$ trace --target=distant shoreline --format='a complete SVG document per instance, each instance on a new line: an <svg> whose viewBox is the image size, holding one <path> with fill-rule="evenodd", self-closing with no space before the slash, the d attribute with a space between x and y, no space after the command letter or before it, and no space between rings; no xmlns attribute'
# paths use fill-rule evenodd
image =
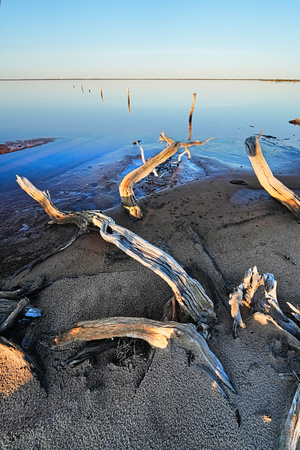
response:
<svg viewBox="0 0 300 450"><path fill-rule="evenodd" d="M278 79L246 78L110 78L106 77L100 78L95 78L77 77L75 78L0 78L0 82L5 81L100 81L104 80L113 81L248 81L283 82L300 82L300 79Z"/></svg>

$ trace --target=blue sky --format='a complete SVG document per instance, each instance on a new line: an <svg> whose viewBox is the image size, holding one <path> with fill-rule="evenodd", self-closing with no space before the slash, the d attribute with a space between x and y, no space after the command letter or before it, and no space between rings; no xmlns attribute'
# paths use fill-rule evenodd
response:
<svg viewBox="0 0 300 450"><path fill-rule="evenodd" d="M104 2L100 0L51 0L2 0L0 10L0 78L14 78L125 77L200 78L300 78L300 1L268 0L191 0L187 2L174 0L108 0Z"/></svg>

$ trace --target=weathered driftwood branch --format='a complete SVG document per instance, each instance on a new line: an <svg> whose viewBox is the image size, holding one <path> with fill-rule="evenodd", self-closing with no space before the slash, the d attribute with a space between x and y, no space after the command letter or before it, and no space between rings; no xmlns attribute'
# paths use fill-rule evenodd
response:
<svg viewBox="0 0 300 450"><path fill-rule="evenodd" d="M199 146L204 144L213 138L208 139L202 142L200 141L185 142L177 141L167 137L163 131L159 140L167 142L167 147L157 155L147 161L145 164L126 175L120 184L119 189L122 205L129 211L130 215L136 218L142 218L142 212L137 200L134 195L133 190L133 186L139 181L147 176L158 166L177 153L180 148L184 147L185 151L181 154L179 158L186 152L190 155L188 148L197 145Z"/></svg>
<svg viewBox="0 0 300 450"><path fill-rule="evenodd" d="M284 205L295 215L297 219L300 219L300 197L295 194L292 190L288 189L285 185L275 178L263 155L259 141L261 134L257 137L253 136L246 139L245 144L246 150L253 168L261 185L268 193Z"/></svg>
<svg viewBox="0 0 300 450"><path fill-rule="evenodd" d="M65 224L70 223L77 225L82 233L86 231L89 225L93 225L99 228L101 236L107 241L114 244L124 252L157 274L167 282L173 291L176 300L179 304L192 318L196 322L202 324L215 317L213 303L199 282L190 277L174 259L166 253L158 248L152 245L127 229L117 225L110 217L106 216L99 211L65 212L61 211L51 202L49 193L41 192L26 179L17 176L17 180L20 186L30 195L37 200L52 219L51 223Z"/></svg>
<svg viewBox="0 0 300 450"><path fill-rule="evenodd" d="M233 387L220 362L217 358L210 350L203 336L199 333L194 325L190 324L182 324L175 322L171 322L165 323L148 319L141 318L121 317L112 317L98 320L82 322L76 324L70 329L56 337L55 341L58 346L79 339L88 341L92 340L107 339L117 337L129 337L146 340L152 347L163 349L167 348L171 341L179 346L193 351L194 354L202 359L207 366L218 376L227 387L234 391Z"/></svg>
<svg viewBox="0 0 300 450"><path fill-rule="evenodd" d="M295 394L287 417L280 436L279 445L278 450L296 450L297 444L299 438L300 432L300 385L299 383Z"/></svg>
<svg viewBox="0 0 300 450"><path fill-rule="evenodd" d="M268 273L260 277L256 267L247 271L242 282L238 287L234 293L230 295L231 314L234 319L234 333L238 326L245 328L240 312L240 306L245 305L254 312L254 319L264 325L268 323L272 323L285 335L292 346L299 349L300 347L300 329L297 324L284 315L280 307L277 299L276 288L277 284L272 274Z"/></svg>
<svg viewBox="0 0 300 450"><path fill-rule="evenodd" d="M141 152L141 157L144 165L146 162L145 156L144 154L144 150L142 146L140 144L141 141L139 140L131 142L135 145L137 145ZM154 170L152 171L155 176L158 177L158 173L157 173L156 169L152 169Z"/></svg>

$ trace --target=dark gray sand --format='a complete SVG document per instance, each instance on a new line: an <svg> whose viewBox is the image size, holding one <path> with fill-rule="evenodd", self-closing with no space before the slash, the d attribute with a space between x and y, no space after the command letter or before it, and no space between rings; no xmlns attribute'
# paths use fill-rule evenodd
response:
<svg viewBox="0 0 300 450"><path fill-rule="evenodd" d="M298 352L288 346L275 327L256 322L249 311L241 310L246 328L239 331L237 339L232 337L232 321L229 310L227 284L238 286L246 270L257 264L260 273L272 272L278 283L278 300L283 311L287 313L286 300L297 306L299 302L298 280L300 263L299 225L287 209L266 194L253 176L230 173L155 193L143 199L144 219L133 223L119 206L106 212L117 222L171 254L190 274L204 285L214 301L218 321L208 345L222 363L237 392L226 390L228 400L221 395L197 358L191 360L185 350L173 345L170 349L156 351L151 366L146 374L148 347L140 341L120 340L118 347L73 367L62 369L61 363L85 345L81 342L60 348L52 346L54 336L76 322L112 316L132 316L160 320L165 302L171 297L171 290L162 279L103 240L97 231L84 235L67 249L41 263L30 272L19 275L7 287L23 285L41 275L46 277L47 286L29 300L44 312L36 327L36 340L30 354L40 368L39 374L33 373L1 346L0 359L0 447L6 449L74 449L78 448L125 449L276 449L280 431L296 389L296 383L281 380L278 373L300 371ZM24 213L27 223L38 222L38 239L30 230L19 245L31 249L18 260L18 251L10 255L10 267L16 270L28 258L54 246L56 240L67 239L74 230L69 227L47 225L48 218L40 206L24 195L24 208L29 208L30 218ZM285 177L282 181L292 189L300 189L299 178ZM204 272L212 278L219 296L207 285ZM229 183L242 177L246 185ZM8 278L2 274L2 285Z"/></svg>

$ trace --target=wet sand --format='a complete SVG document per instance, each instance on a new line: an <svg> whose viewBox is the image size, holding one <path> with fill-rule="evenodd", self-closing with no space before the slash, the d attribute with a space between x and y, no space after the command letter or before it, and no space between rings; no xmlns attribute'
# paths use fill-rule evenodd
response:
<svg viewBox="0 0 300 450"><path fill-rule="evenodd" d="M81 237L67 249L43 262L28 273L21 274L7 285L11 289L45 275L46 287L30 298L30 302L43 310L43 315L36 325L36 341L28 353L40 369L38 374L14 360L7 350L0 353L0 448L18 449L39 448L48 449L88 447L92 448L165 449L230 449L277 449L279 434L296 389L295 382L281 380L278 374L300 370L298 353L288 345L274 326L258 324L247 309L241 311L247 328L240 330L236 340L232 335L232 321L228 305L228 286L237 286L248 269L256 264L260 273L272 272L278 283L278 300L283 311L287 313L286 300L296 306L299 302L298 276L300 263L299 225L288 210L261 189L255 177L246 173L237 171L217 176L205 176L202 180L153 192L143 198L144 219L133 223L119 205L107 211L114 220L170 254L195 278L201 282L214 302L218 321L208 345L222 363L237 392L226 391L228 400L220 394L197 358L193 359L183 349L173 346L169 349L156 351L151 365L145 374L149 347L140 341L120 340L118 347L73 367L63 369L61 363L85 345L81 342L57 349L52 344L53 337L76 322L112 316L133 316L160 320L164 305L173 293L164 281L113 246L103 241L98 232L92 232ZM67 238L75 231L70 227L47 225L48 218L39 205L22 194L19 206L24 215L12 222L6 236L14 251L6 255L2 283L22 264ZM281 181L294 190L300 190L300 179L296 177L280 177ZM12 233L23 238L16 244L12 243ZM5 336L13 341L13 331ZM23 222L28 227L20 233ZM215 290L207 281L213 279Z"/></svg>

